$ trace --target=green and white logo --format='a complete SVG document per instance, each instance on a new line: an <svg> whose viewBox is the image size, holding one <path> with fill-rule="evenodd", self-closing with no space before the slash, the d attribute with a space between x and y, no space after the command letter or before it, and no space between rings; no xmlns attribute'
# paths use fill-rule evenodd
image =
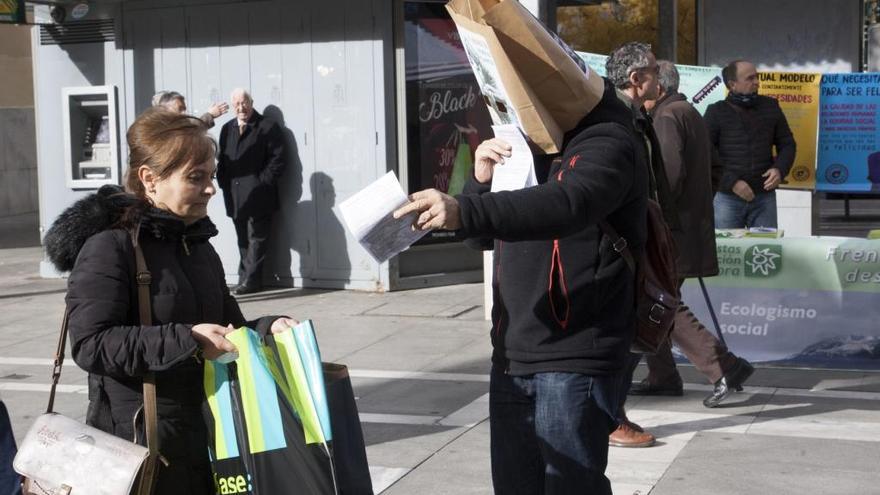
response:
<svg viewBox="0 0 880 495"><path fill-rule="evenodd" d="M770 277L776 275L782 268L782 245L759 244L752 246L746 250L744 257L744 275L747 277Z"/></svg>

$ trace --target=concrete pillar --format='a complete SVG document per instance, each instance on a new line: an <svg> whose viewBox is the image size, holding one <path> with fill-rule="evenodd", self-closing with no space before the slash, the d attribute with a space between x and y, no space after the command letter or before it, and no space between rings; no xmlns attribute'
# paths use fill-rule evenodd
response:
<svg viewBox="0 0 880 495"><path fill-rule="evenodd" d="M658 5L658 43L654 50L655 55L659 59L663 59L675 62L677 61L677 23L678 19L677 10L677 0L659 0Z"/></svg>

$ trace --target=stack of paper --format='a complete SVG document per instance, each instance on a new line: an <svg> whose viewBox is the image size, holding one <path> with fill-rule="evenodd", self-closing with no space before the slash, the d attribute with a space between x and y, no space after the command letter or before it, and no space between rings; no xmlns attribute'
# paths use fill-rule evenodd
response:
<svg viewBox="0 0 880 495"><path fill-rule="evenodd" d="M395 220L392 215L394 211L408 202L408 197L404 192L394 172L389 172L382 177L340 204L340 210L349 230L362 246L377 262L382 263L410 246L425 235L428 231L413 230L413 225L417 217L416 212Z"/></svg>

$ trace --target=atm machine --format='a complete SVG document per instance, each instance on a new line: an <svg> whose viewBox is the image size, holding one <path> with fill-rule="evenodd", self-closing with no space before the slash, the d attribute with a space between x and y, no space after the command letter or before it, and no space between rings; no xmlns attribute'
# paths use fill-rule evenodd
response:
<svg viewBox="0 0 880 495"><path fill-rule="evenodd" d="M67 186L73 189L95 189L106 184L119 184L120 175L116 88L112 86L93 86L89 87L66 87L62 89L63 117L65 156L65 169Z"/></svg>

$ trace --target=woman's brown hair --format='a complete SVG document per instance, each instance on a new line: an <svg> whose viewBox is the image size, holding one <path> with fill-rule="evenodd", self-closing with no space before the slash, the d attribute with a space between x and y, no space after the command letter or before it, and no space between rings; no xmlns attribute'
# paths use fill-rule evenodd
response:
<svg viewBox="0 0 880 495"><path fill-rule="evenodd" d="M125 176L125 190L142 199L146 199L146 191L138 175L138 170L143 166L147 166L159 179L165 179L179 168L191 164L203 163L215 158L217 150L216 143L207 132L207 128L201 120L194 117L176 113L160 107L152 107L143 112L129 128L126 135L129 151L128 169Z"/></svg>

